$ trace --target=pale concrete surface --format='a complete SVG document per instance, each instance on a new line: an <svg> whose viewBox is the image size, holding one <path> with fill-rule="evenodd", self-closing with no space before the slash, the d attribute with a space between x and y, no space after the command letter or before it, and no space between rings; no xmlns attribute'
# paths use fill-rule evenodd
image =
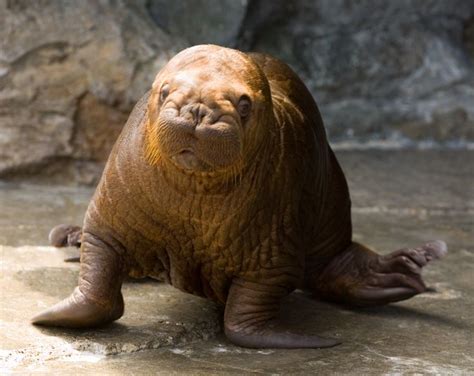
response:
<svg viewBox="0 0 474 376"><path fill-rule="evenodd" d="M430 266L425 273L425 279L436 291L407 301L380 308L354 310L314 301L301 293L295 293L287 299L282 316L292 324L322 335L340 338L343 344L330 350L251 350L232 346L219 330L221 310L213 304L153 281L127 282L124 288L127 314L118 322L99 330L80 331L35 328L27 321L36 312L67 295L75 285L79 265L61 262L75 251L46 248L48 228L60 222L79 223L93 189L0 184L0 256L1 266L0 289L0 374L7 374L196 375L288 374L303 375L317 374L326 375L474 375L474 238L474 151L437 151L338 152L339 158L349 180L353 201L354 237L384 253L408 245L416 245L430 239L444 239L451 250L445 259Z"/></svg>

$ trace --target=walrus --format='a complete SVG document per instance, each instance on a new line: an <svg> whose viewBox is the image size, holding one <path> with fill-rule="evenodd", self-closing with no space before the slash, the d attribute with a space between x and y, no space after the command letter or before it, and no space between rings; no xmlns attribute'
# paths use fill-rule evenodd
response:
<svg viewBox="0 0 474 376"><path fill-rule="evenodd" d="M137 103L113 148L98 186L87 210L82 228L61 225L51 231L50 240L55 246L80 245L80 273L78 285L70 296L32 319L34 325L86 328L100 326L118 319L125 313L121 287L124 277L152 277L168 283L183 291L211 299L224 305L224 332L230 341L241 346L255 348L320 348L337 345L339 341L293 330L280 321L278 316L281 299L296 289L307 291L319 299L356 306L376 306L407 299L428 290L421 276L422 267L447 253L446 243L436 240L414 248L404 248L383 256L352 240L351 202L345 177L328 143L319 110L308 89L288 65L266 54L248 53L213 45L201 45L186 49L173 57L157 75L151 89Z"/></svg>

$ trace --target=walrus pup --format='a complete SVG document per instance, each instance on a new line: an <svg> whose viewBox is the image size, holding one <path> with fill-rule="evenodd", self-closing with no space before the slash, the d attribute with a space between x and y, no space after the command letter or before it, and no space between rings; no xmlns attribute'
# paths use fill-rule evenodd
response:
<svg viewBox="0 0 474 376"><path fill-rule="evenodd" d="M287 65L269 56L243 52L212 45L190 47L177 55L158 73L151 90L138 102L113 149L102 177L85 216L82 237L77 237L77 227L62 225L52 231L51 238L55 245L77 244L81 247L81 266L78 286L70 296L34 318L33 324L72 327L93 327L117 320L124 312L121 284L125 276L140 277L148 276L165 281L186 292L209 298L225 305L224 326L227 337L235 344L248 347L293 348L329 347L338 344L336 340L291 331L278 320L279 301L296 288L308 290L321 299L361 306L380 305L407 299L426 290L420 271L426 264L446 253L445 242L433 241L416 248L407 248L382 256L351 240L350 198L344 175L327 141L319 111L307 88Z"/></svg>

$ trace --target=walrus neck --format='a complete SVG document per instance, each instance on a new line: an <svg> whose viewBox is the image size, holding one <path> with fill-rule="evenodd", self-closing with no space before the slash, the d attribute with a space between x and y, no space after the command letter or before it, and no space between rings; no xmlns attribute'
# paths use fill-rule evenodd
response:
<svg viewBox="0 0 474 376"><path fill-rule="evenodd" d="M164 183L175 190L185 193L202 194L226 194L232 190L238 179L241 179L241 172L235 172L234 174L223 172L216 172L198 173L184 171L175 166L172 162L162 159L157 167L156 171Z"/></svg>
<svg viewBox="0 0 474 376"><path fill-rule="evenodd" d="M181 170L169 161L161 160L160 165L156 170L162 181L175 190L186 194L207 195L229 195L236 191L240 191L243 189L251 189L257 180L260 180L261 171L260 160L254 159L247 163L243 162L237 163L235 167L227 171L203 173L192 173Z"/></svg>

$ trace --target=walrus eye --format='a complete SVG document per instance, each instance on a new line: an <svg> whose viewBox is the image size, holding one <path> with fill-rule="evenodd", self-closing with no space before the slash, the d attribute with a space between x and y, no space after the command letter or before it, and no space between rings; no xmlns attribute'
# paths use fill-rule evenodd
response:
<svg viewBox="0 0 474 376"><path fill-rule="evenodd" d="M246 95L242 95L237 106L237 110L240 116L243 118L247 117L250 113L251 109L251 103L250 98Z"/></svg>
<svg viewBox="0 0 474 376"><path fill-rule="evenodd" d="M169 94L169 86L170 85L166 84L161 88L160 97L160 102L162 102L166 99Z"/></svg>

